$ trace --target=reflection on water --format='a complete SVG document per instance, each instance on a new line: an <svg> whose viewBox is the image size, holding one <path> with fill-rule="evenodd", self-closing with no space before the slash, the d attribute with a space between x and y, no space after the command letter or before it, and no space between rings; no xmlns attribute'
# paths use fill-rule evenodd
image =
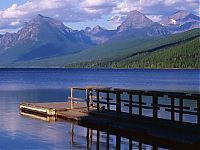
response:
<svg viewBox="0 0 200 150"><path fill-rule="evenodd" d="M161 89L198 91L199 83L199 79L198 70L190 71L185 70L183 71L164 71L126 70L115 71L103 70L93 70L95 71L87 70L44 70L14 70L0 69L0 145L0 149L21 149L19 150L35 149L85 149L89 146L92 150L97 148L102 149L107 147L107 141L110 141L109 144L110 149L115 149L120 147L122 149L129 149L129 145L132 145L132 149L152 149L152 146L132 140L131 143L128 138L117 136L109 133L109 138L107 138L107 133L90 129L76 125L72 123L59 121L54 122L54 119L50 118L47 119L48 122L44 122L44 118L33 119L32 117L28 116L20 115L19 108L19 104L22 102L51 102L66 101L69 93L66 89L70 86L77 86L94 85L118 87L122 88L145 89L149 88L152 90Z"/></svg>
<svg viewBox="0 0 200 150"><path fill-rule="evenodd" d="M72 149L87 149L108 150L118 150L123 149L121 150L126 150L131 149L129 150L136 149L142 150L159 149L165 149L160 147L159 147L156 145L150 145L143 143L140 141L136 141L130 138L126 138L121 136L122 135L115 135L107 132L103 132L98 130L94 130L90 128L83 128L83 127L72 124L71 125L70 130L69 135L70 133L70 145Z"/></svg>
<svg viewBox="0 0 200 150"><path fill-rule="evenodd" d="M48 122L55 122L57 118L55 117L57 116L47 116L36 114L27 113L20 110L20 115L31 118L33 118Z"/></svg>
<svg viewBox="0 0 200 150"><path fill-rule="evenodd" d="M66 139L66 143L68 143L70 149L86 149L91 150L95 149L99 150L103 149L112 150L117 150L124 149L122 150L131 149L129 150L136 149L142 150L155 149L164 149L155 144L153 145L146 144L141 141L137 141L130 138L124 137L118 134L112 134L108 132L105 132L86 127L80 126L79 125L68 122L65 123L70 124L69 129L66 129L66 137L70 137L68 139L64 138ZM40 116L28 113L20 112L20 114L26 117L34 119L37 119L48 122L55 122L56 120L55 116L51 117L42 115Z"/></svg>

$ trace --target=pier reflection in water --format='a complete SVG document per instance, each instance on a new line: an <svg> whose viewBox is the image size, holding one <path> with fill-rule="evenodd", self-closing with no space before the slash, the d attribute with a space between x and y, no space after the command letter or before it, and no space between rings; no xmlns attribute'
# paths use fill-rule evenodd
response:
<svg viewBox="0 0 200 150"><path fill-rule="evenodd" d="M72 150L73 148L80 149L87 149L92 150L94 149L99 150L103 149L112 150L121 150L119 149L128 150L147 150L154 149L152 150L165 149L155 145L149 145L140 141L137 141L130 138L126 138L119 135L112 134L108 132L103 132L99 130L94 130L90 128L87 128L72 124L71 123L71 128L69 133L71 138L70 139L70 143ZM86 141L83 143L79 143L79 141ZM81 132L79 131L82 130Z"/></svg>
<svg viewBox="0 0 200 150"><path fill-rule="evenodd" d="M72 122L68 122L66 123L70 124L70 129L67 130L66 134L66 143L68 143L71 149L77 149L98 150L126 150L165 150L165 148L163 148L157 144L158 145L153 144L148 144L143 142L136 138L127 137L123 137L122 135L115 133L107 132L90 128L89 127L77 125L77 124ZM58 119L55 117L50 117L42 115L41 116L24 112L19 113L25 117L37 119L47 122L52 123L53 123Z"/></svg>

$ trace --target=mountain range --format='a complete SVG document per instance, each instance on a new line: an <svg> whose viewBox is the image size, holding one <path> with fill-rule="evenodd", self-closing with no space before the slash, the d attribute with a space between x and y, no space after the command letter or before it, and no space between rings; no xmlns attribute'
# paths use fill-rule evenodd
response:
<svg viewBox="0 0 200 150"><path fill-rule="evenodd" d="M45 60L50 58L54 58L73 55L79 55L81 58L81 54L86 52L90 49L97 47L100 47L105 44L110 43L115 44L120 41L131 39L147 39L151 38L164 37L173 34L190 30L194 28L199 28L200 18L193 14L183 11L179 11L170 16L166 17L160 22L154 22L143 14L138 11L131 11L126 18L119 27L115 30L108 30L101 27L97 26L93 28L87 27L86 29L78 31L65 26L61 21L40 15L38 15L27 23L16 33L7 33L3 35L0 35L0 66L9 66L9 64L17 64L21 62L32 61Z"/></svg>
<svg viewBox="0 0 200 150"><path fill-rule="evenodd" d="M190 30L194 28L199 28L200 22L200 17L186 11L177 11L177 12L169 16L164 18L160 23L164 26L166 26L171 32L172 33L182 32Z"/></svg>

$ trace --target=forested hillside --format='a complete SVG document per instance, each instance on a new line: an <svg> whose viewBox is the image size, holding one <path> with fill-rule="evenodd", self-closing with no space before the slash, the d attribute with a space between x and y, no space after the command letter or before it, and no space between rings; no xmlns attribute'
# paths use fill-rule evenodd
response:
<svg viewBox="0 0 200 150"><path fill-rule="evenodd" d="M110 57L110 59L102 59L94 61L90 61L81 63L75 63L66 65L66 67L93 68L98 68L96 67L105 68L200 68L200 29L195 29L184 33L173 35L160 39L155 40L155 39L151 41L149 40L143 43L141 47L137 47L129 48L128 53L125 54L124 57ZM130 43L126 43L127 45ZM120 47L117 48L120 49Z"/></svg>
<svg viewBox="0 0 200 150"><path fill-rule="evenodd" d="M200 38L196 38L196 39L186 42L186 43L167 48L161 49L158 51L150 53L146 53L136 56L134 56L116 63L112 63L112 67L117 68L200 68Z"/></svg>

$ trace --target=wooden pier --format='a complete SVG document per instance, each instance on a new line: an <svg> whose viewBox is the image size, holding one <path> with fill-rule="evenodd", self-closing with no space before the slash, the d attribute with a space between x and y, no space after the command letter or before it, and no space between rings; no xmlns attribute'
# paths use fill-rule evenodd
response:
<svg viewBox="0 0 200 150"><path fill-rule="evenodd" d="M126 136L132 138L136 138L147 143L155 144L170 148L182 148L180 149L189 148L200 148L200 94L195 94L181 93L157 91L144 91L125 89L114 89L110 87L95 87L92 86L88 87L72 87L70 90L69 102L43 103L24 103L20 104L20 110L22 115L31 116L26 114L42 115L49 117L54 117L55 119L63 119L75 121L79 124L98 130L114 133L122 136ZM184 120L184 115L190 115L197 119L193 122L188 122ZM160 117L161 110L170 113L170 118L164 118ZM194 107L189 106L184 103L189 100L196 104ZM76 97L75 94L80 91L85 95L81 97ZM152 111L150 115L144 115L144 110ZM160 98L166 97L166 103L162 104ZM143 101L145 97L149 97L147 101ZM134 113L136 109L138 113Z"/></svg>

